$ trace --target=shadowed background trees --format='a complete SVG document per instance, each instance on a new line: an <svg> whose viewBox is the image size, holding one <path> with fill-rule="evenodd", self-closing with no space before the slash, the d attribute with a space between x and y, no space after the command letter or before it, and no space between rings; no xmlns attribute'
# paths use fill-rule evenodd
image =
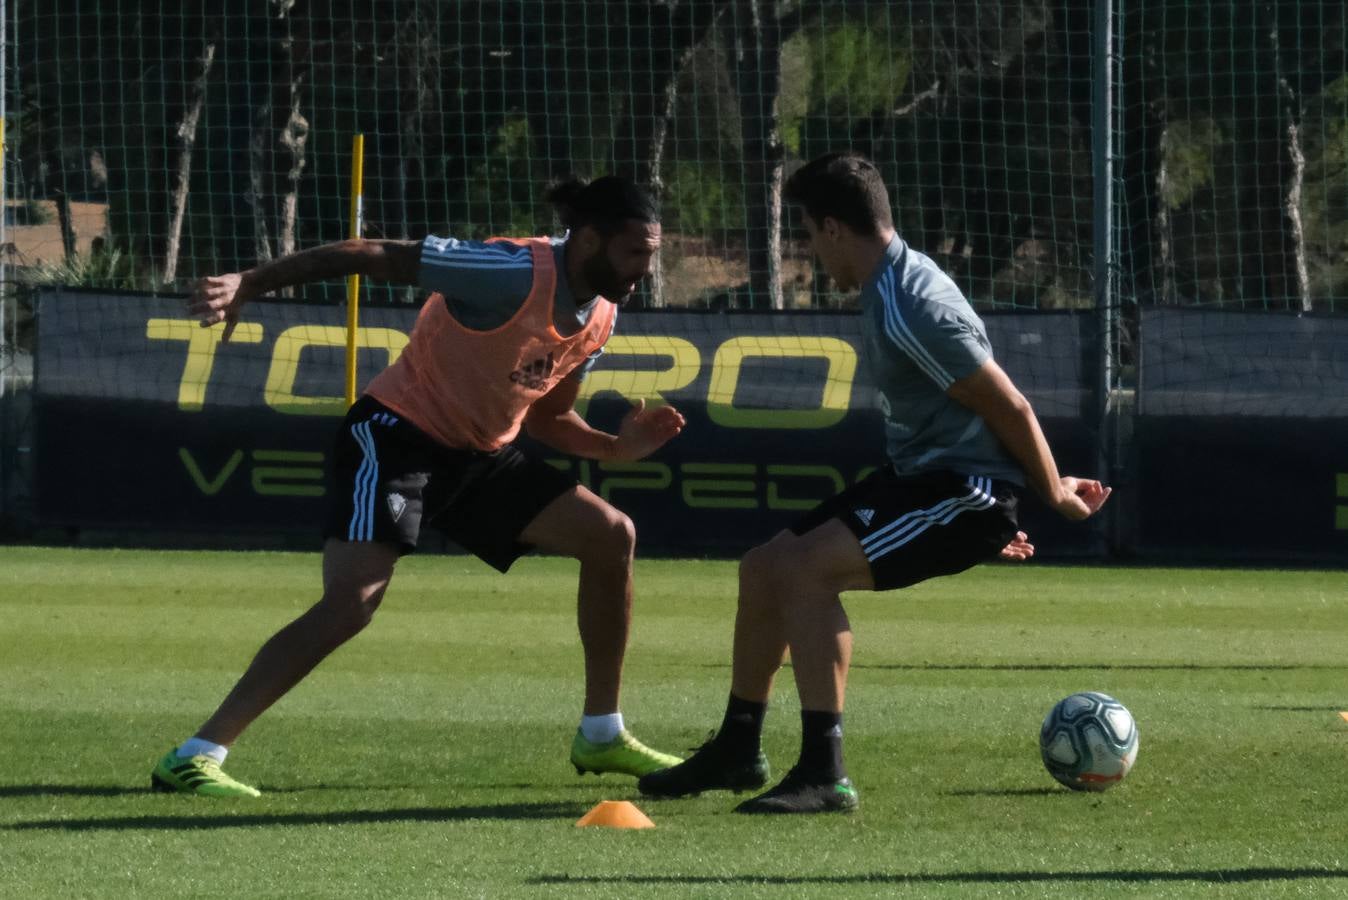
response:
<svg viewBox="0 0 1348 900"><path fill-rule="evenodd" d="M768 307L842 304L810 264L779 195L790 166L825 150L853 147L877 160L889 178L901 231L915 246L939 260L980 307L1076 308L1092 303L1092 54L1093 4L1018 0L869 3L834 0L670 0L490 2L252 0L227 17L198 0L168 6L124 0L71 0L59 11L17 0L17 25L9 30L9 203L53 209L55 239L41 258L70 261L81 253L71 203L107 204L98 253L118 252L126 282L170 290L205 272L236 268L344 235L352 133L366 133L366 235L415 238L431 232L478 236L554 230L540 190L554 176L618 171L652 184L662 198L668 243L649 303ZM1149 0L1115 16L1115 260L1125 301L1287 309L1343 309L1348 291L1348 91L1344 5L1327 0L1238 4Z"/></svg>

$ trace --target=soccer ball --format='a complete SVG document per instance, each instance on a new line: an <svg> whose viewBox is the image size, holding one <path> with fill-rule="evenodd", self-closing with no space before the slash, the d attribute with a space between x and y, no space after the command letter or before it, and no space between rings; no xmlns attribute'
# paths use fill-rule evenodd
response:
<svg viewBox="0 0 1348 900"><path fill-rule="evenodd" d="M1123 779L1131 769L1138 751L1138 730L1132 716L1124 706L1112 697L1098 692L1082 692L1070 695L1057 703L1044 720L1040 734L1040 750L1045 767L1056 780L1073 790L1102 791Z"/></svg>

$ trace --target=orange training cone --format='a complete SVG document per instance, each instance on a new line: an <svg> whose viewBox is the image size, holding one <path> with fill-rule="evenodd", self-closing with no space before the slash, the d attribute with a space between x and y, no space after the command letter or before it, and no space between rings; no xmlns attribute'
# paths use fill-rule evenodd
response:
<svg viewBox="0 0 1348 900"><path fill-rule="evenodd" d="M642 829L655 827L653 822L630 801L601 801L576 822L576 827L597 826L624 829Z"/></svg>

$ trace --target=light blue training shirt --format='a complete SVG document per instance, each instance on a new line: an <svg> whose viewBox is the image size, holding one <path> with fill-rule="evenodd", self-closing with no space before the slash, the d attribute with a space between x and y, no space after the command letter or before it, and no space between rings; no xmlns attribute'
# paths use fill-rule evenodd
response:
<svg viewBox="0 0 1348 900"><path fill-rule="evenodd" d="M993 356L984 325L955 283L928 257L913 249L896 235L861 290L863 357L878 387L884 416L887 454L897 475L909 475L942 470L1006 480L1024 486L1023 470L979 416L945 394L952 383L973 373Z"/></svg>

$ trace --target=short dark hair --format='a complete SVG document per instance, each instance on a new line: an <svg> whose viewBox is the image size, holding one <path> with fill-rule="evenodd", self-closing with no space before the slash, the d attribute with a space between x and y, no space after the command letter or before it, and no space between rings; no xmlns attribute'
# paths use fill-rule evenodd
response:
<svg viewBox="0 0 1348 900"><path fill-rule="evenodd" d="M587 225L594 227L601 235L608 237L622 230L631 219L647 223L659 223L657 205L650 192L622 176L606 175L588 183L577 177L571 177L551 184L545 192L545 199L553 204L564 227L574 229Z"/></svg>
<svg viewBox="0 0 1348 900"><path fill-rule="evenodd" d="M819 157L798 168L787 180L784 187L784 196L790 202L800 205L816 223L821 224L825 217L832 217L848 226L859 235L874 236L894 226L886 185L876 165L861 155L850 152L834 152Z"/></svg>

